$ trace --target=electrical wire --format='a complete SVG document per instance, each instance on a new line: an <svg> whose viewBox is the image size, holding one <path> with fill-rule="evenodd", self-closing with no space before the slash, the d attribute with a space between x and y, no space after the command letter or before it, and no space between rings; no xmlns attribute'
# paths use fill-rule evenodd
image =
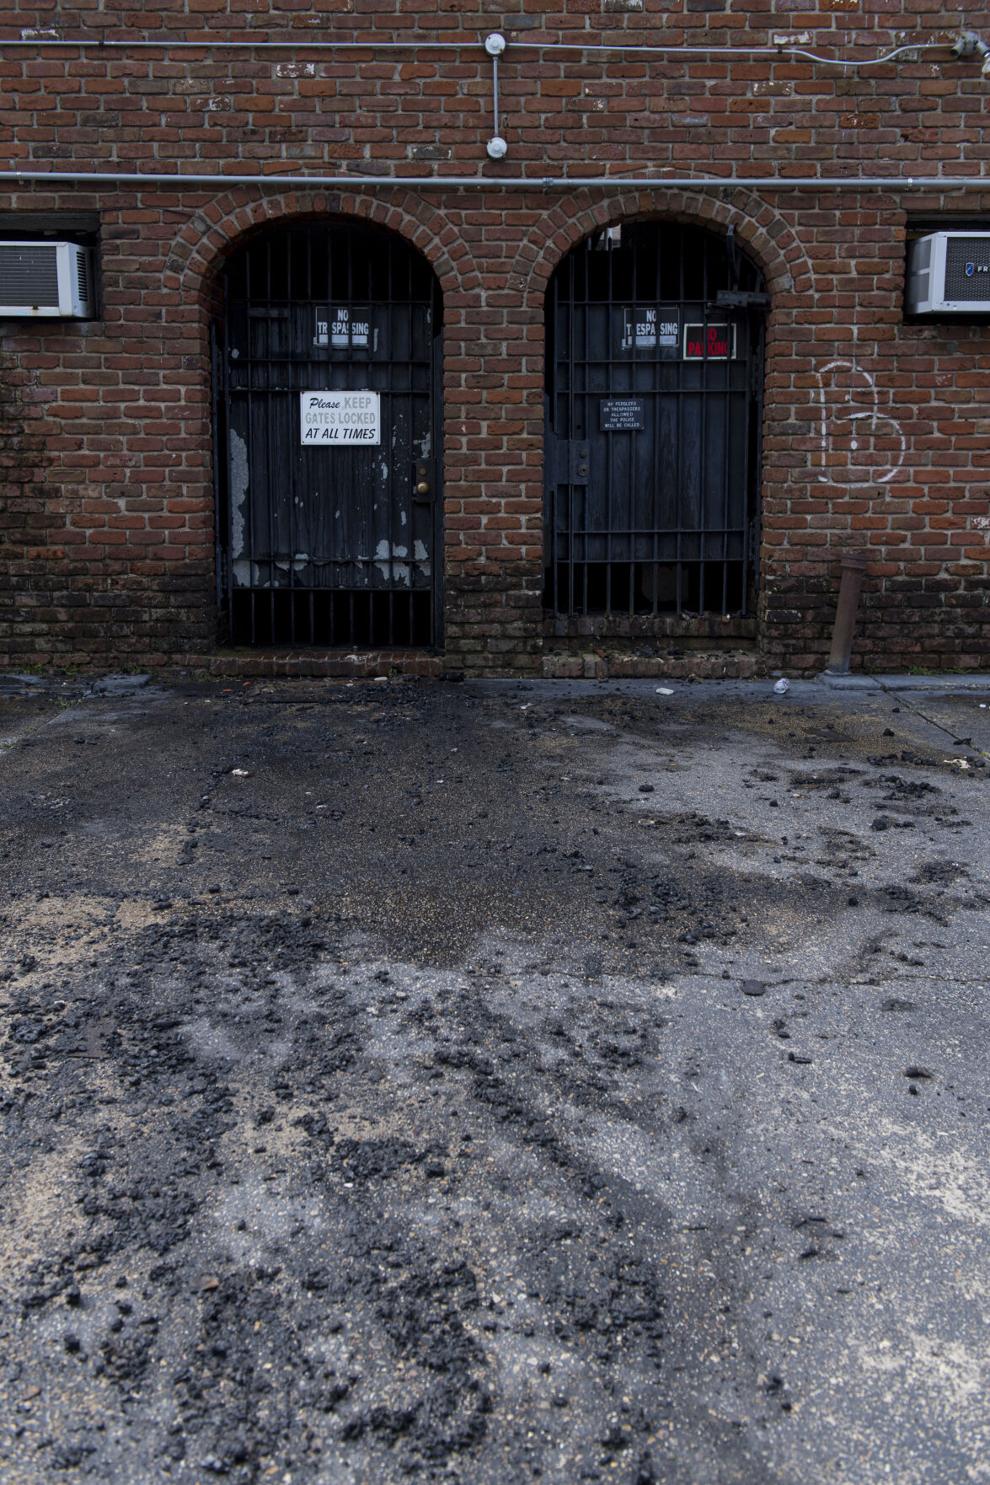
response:
<svg viewBox="0 0 990 1485"><path fill-rule="evenodd" d="M874 66L886 63L903 54L948 49L948 43L924 43L900 46L875 58L849 59L822 56L800 47L784 46L751 47L739 46L718 47L706 46L668 46L646 44L638 45L599 43L537 43L512 41L512 51L529 48L543 50L579 50L585 52L608 52L658 54L757 56L774 58L797 57L830 66L851 67Z"/></svg>

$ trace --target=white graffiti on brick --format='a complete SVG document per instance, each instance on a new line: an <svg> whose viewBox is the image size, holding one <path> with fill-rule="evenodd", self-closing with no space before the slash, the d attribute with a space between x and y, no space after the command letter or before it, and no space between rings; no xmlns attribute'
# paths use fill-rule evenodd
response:
<svg viewBox="0 0 990 1485"><path fill-rule="evenodd" d="M879 410L879 397L874 376L851 360L834 360L817 372L820 424L821 472L817 477L819 482L841 484L848 488L862 488L890 483L902 469L908 441L901 425L896 419ZM849 461L843 466L839 459L843 453Z"/></svg>

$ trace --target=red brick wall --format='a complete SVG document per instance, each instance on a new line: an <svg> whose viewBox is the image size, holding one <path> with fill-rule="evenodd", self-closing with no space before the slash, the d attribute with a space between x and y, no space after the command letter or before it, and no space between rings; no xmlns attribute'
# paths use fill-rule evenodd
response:
<svg viewBox="0 0 990 1485"><path fill-rule="evenodd" d="M980 16L927 0L822 0L798 10L752 0L685 0L659 8L647 0L596 0L487 12L471 0L425 0L400 8L354 0L346 12L331 0L167 0L152 12L113 4L41 5L0 7L0 37L56 19L63 34L239 35L395 38L410 32L469 43L457 53L107 53L0 51L0 158L10 168L355 174L354 190L25 185L12 192L4 210L99 212L103 315L94 324L0 325L0 665L151 665L208 654L214 646L215 610L207 325L212 278L238 236L271 218L331 211L376 219L412 240L433 263L444 292L446 615L448 663L472 669L536 668L541 657L543 290L558 259L595 226L649 214L731 225L766 274L773 298L767 349L760 644L768 662L817 669L826 655L842 548L865 541L872 556L857 654L866 668L990 666L990 325L903 322L904 231L909 217L990 215L990 187L948 195L908 189L647 191L610 184L563 192L498 189L499 175L717 173L756 175L986 173L990 87L975 62L932 53L856 73L786 60L512 54L513 37L761 45L776 33L810 34L813 49L866 59L899 40L944 40ZM511 39L501 76L506 162L489 163L490 65L474 41L496 27ZM361 182L368 174L418 175L434 171L490 177L485 189L416 190ZM859 449L850 449L848 412L858 412Z"/></svg>

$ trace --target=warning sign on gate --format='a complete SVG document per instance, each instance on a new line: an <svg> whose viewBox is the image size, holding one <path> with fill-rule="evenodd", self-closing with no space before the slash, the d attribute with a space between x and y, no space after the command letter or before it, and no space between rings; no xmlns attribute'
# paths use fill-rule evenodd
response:
<svg viewBox="0 0 990 1485"><path fill-rule="evenodd" d="M624 307L620 345L622 350L651 350L662 358L675 359L678 353L680 342L680 306L663 305L647 306L640 305Z"/></svg>
<svg viewBox="0 0 990 1485"><path fill-rule="evenodd" d="M603 400L600 404L600 427L602 431L642 431L644 427L644 400L639 398L616 398Z"/></svg>
<svg viewBox="0 0 990 1485"><path fill-rule="evenodd" d="M377 328L373 333L369 309L344 306L327 306L316 309L315 323L314 346L338 349L368 349L373 334L375 350L378 343Z"/></svg>
<svg viewBox="0 0 990 1485"><path fill-rule="evenodd" d="M300 392L300 438L302 444L328 446L379 445L381 441L380 412L380 394L365 390L354 391L320 390Z"/></svg>
<svg viewBox="0 0 990 1485"><path fill-rule="evenodd" d="M706 323L684 325L683 356L685 360L727 360L735 358L735 325L727 323Z"/></svg>

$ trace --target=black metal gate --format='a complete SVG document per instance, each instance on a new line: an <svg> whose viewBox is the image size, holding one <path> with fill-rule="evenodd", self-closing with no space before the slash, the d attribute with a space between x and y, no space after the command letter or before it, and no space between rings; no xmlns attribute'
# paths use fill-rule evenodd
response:
<svg viewBox="0 0 990 1485"><path fill-rule="evenodd" d="M329 219L269 229L233 256L223 273L224 313L217 330L215 365L220 584L229 643L259 646L430 646L439 642L440 464L438 404L441 304L436 278L426 261L394 234L360 224Z"/></svg>
<svg viewBox="0 0 990 1485"><path fill-rule="evenodd" d="M766 300L758 270L726 239L696 228L653 221L609 229L580 244L557 268L549 292L547 319L546 542L545 600L548 609L565 616L607 615L630 621L635 615L746 614L752 602L757 542L763 310Z"/></svg>

